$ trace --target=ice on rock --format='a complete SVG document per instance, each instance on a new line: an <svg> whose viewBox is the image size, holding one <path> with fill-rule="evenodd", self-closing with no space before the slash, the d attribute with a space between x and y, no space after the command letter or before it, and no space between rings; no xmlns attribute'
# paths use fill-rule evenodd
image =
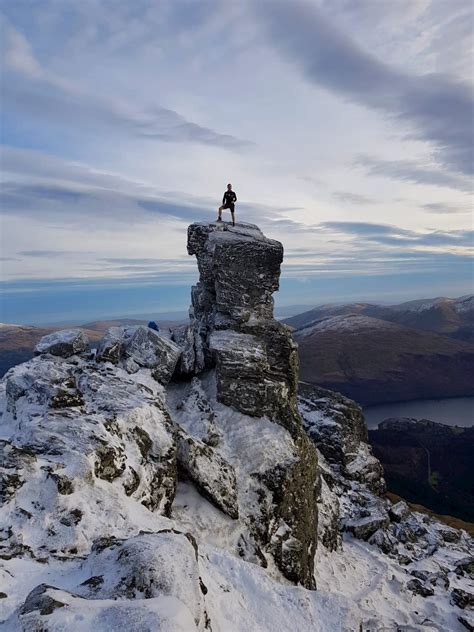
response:
<svg viewBox="0 0 474 632"><path fill-rule="evenodd" d="M408 516L410 512L408 505L403 501L399 501L391 506L389 509L389 516L393 522L400 522Z"/></svg>
<svg viewBox="0 0 474 632"><path fill-rule="evenodd" d="M89 339L85 333L78 329L73 329L55 332L42 337L35 349L35 354L49 354L62 357L67 358L73 355L83 353L89 351Z"/></svg>

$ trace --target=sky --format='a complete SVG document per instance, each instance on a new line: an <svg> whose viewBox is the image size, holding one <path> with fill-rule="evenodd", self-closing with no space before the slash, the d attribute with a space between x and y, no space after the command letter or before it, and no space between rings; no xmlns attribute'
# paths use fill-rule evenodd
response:
<svg viewBox="0 0 474 632"><path fill-rule="evenodd" d="M237 220L257 223L268 237L282 241L285 252L278 306L362 300L389 302L436 296L457 296L472 293L474 99L473 74L474 6L470 0L153 0L0 0L1 84L1 321L35 324L160 313L186 309L197 274L195 259L186 254L186 227L193 221L214 221L226 184L231 181L238 196Z"/></svg>

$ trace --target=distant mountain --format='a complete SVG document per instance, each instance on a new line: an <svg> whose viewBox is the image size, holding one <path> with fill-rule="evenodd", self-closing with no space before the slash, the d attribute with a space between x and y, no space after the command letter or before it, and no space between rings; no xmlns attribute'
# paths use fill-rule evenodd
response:
<svg viewBox="0 0 474 632"><path fill-rule="evenodd" d="M300 375L302 380L338 391L365 405L379 403L436 397L449 397L474 395L474 386L471 377L474 373L474 344L429 331L419 330L365 315L343 314L314 320L310 325L292 332L299 345Z"/></svg>
<svg viewBox="0 0 474 632"><path fill-rule="evenodd" d="M54 331L57 331L58 327L37 327L24 325L8 324L0 324L0 377L4 375L11 367L26 361L33 357L33 351L35 346L41 337ZM77 326L76 328L83 330L87 335L92 343L96 342L102 338L103 334L109 327L123 325L127 325L144 324L144 321L133 319L119 319L115 320L96 321ZM162 321L158 320L160 327L166 328L175 325L176 322L168 320Z"/></svg>
<svg viewBox="0 0 474 632"><path fill-rule="evenodd" d="M332 304L323 305L284 320L287 324L297 329L313 324L327 317L352 314L366 316L426 331L431 331L447 335L462 340L474 342L474 294L453 299L441 297L432 299L423 299L411 301L395 305L380 305L368 303L356 303L336 305Z"/></svg>
<svg viewBox="0 0 474 632"><path fill-rule="evenodd" d="M474 427L464 428L449 426L424 419L394 418L380 423L377 430L369 430L369 438L376 457L382 462L388 487L393 492L412 502L420 503L441 514L449 514L474 523L474 470L472 466L472 456L474 452Z"/></svg>

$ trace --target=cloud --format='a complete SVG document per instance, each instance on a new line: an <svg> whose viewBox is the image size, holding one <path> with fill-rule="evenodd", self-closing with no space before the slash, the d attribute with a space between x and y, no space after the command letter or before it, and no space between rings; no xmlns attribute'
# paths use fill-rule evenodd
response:
<svg viewBox="0 0 474 632"><path fill-rule="evenodd" d="M184 192L158 190L152 186L117 174L95 170L87 165L58 158L41 152L1 146L1 164L4 181L1 188L2 209L5 214L47 219L55 222L59 217L68 222L81 222L91 218L96 222L129 222L131 216L137 221L143 221L152 216L175 218L188 223L192 221L214 221L218 201ZM285 216L301 209L296 207L268 205L250 201L238 203L238 212L258 217L259 224L265 229L285 229L295 232L313 229L302 222L290 219Z"/></svg>
<svg viewBox="0 0 474 632"><path fill-rule="evenodd" d="M361 236L369 236L392 235L408 236L415 235L412 231L400 228L395 226L383 224L379 224L367 222L332 221L328 221L320 224L322 228L350 234L355 234Z"/></svg>
<svg viewBox="0 0 474 632"><path fill-rule="evenodd" d="M453 205L446 203L433 202L431 203L426 203L421 205L421 208L426 211L431 213L442 214L466 214L472 212L472 208L466 207L461 207L458 205Z"/></svg>
<svg viewBox="0 0 474 632"><path fill-rule="evenodd" d="M40 258L60 257L67 256L72 254L76 254L69 251L59 250L28 250L26 251L19 251L17 254L21 256Z"/></svg>
<svg viewBox="0 0 474 632"><path fill-rule="evenodd" d="M254 6L271 44L286 58L295 63L311 82L343 96L356 103L384 112L392 118L406 124L413 138L433 143L437 159L448 169L466 175L473 173L474 161L473 91L469 85L441 75L431 74L415 76L387 64L361 48L348 34L336 28L315 4L298 0L275 0L271 3L255 2Z"/></svg>
<svg viewBox="0 0 474 632"><path fill-rule="evenodd" d="M360 205L375 204L376 200L361 194L354 193L349 191L337 191L332 194L334 198L340 202L349 204Z"/></svg>
<svg viewBox="0 0 474 632"><path fill-rule="evenodd" d="M463 175L447 172L435 167L429 168L419 162L404 160L386 160L366 155L359 155L355 161L354 164L365 169L370 175L379 176L420 184L431 186L451 188L464 192L472 192L472 180Z"/></svg>
<svg viewBox="0 0 474 632"><path fill-rule="evenodd" d="M351 236L355 238L388 246L396 246L397 248L438 247L453 248L451 247L470 248L474 247L473 230L438 231L420 232L405 229L395 226L382 224L358 222L342 222L325 222L321 224L322 229Z"/></svg>
<svg viewBox="0 0 474 632"><path fill-rule="evenodd" d="M68 80L42 66L35 57L31 46L26 38L3 19L2 29L5 33L1 50L4 60L2 91L3 106L7 112L21 112L54 125L67 126L69 133L80 127L83 134L96 135L97 129L137 138L179 143L196 143L236 151L251 147L253 143L199 124L188 119L179 112L156 103L151 103L146 108L137 109L120 99L98 95L82 87L80 83Z"/></svg>

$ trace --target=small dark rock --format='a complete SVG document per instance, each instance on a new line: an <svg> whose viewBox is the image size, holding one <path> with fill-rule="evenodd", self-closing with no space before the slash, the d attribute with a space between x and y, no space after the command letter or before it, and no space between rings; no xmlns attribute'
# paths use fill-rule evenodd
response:
<svg viewBox="0 0 474 632"><path fill-rule="evenodd" d="M470 608L474 607L474 594L468 592L458 588L454 588L451 594L451 603L452 603L462 609L466 608Z"/></svg>
<svg viewBox="0 0 474 632"><path fill-rule="evenodd" d="M415 578L406 583L406 587L415 594L419 595L425 598L434 595L434 590L430 587L429 587L422 583L419 579Z"/></svg>

